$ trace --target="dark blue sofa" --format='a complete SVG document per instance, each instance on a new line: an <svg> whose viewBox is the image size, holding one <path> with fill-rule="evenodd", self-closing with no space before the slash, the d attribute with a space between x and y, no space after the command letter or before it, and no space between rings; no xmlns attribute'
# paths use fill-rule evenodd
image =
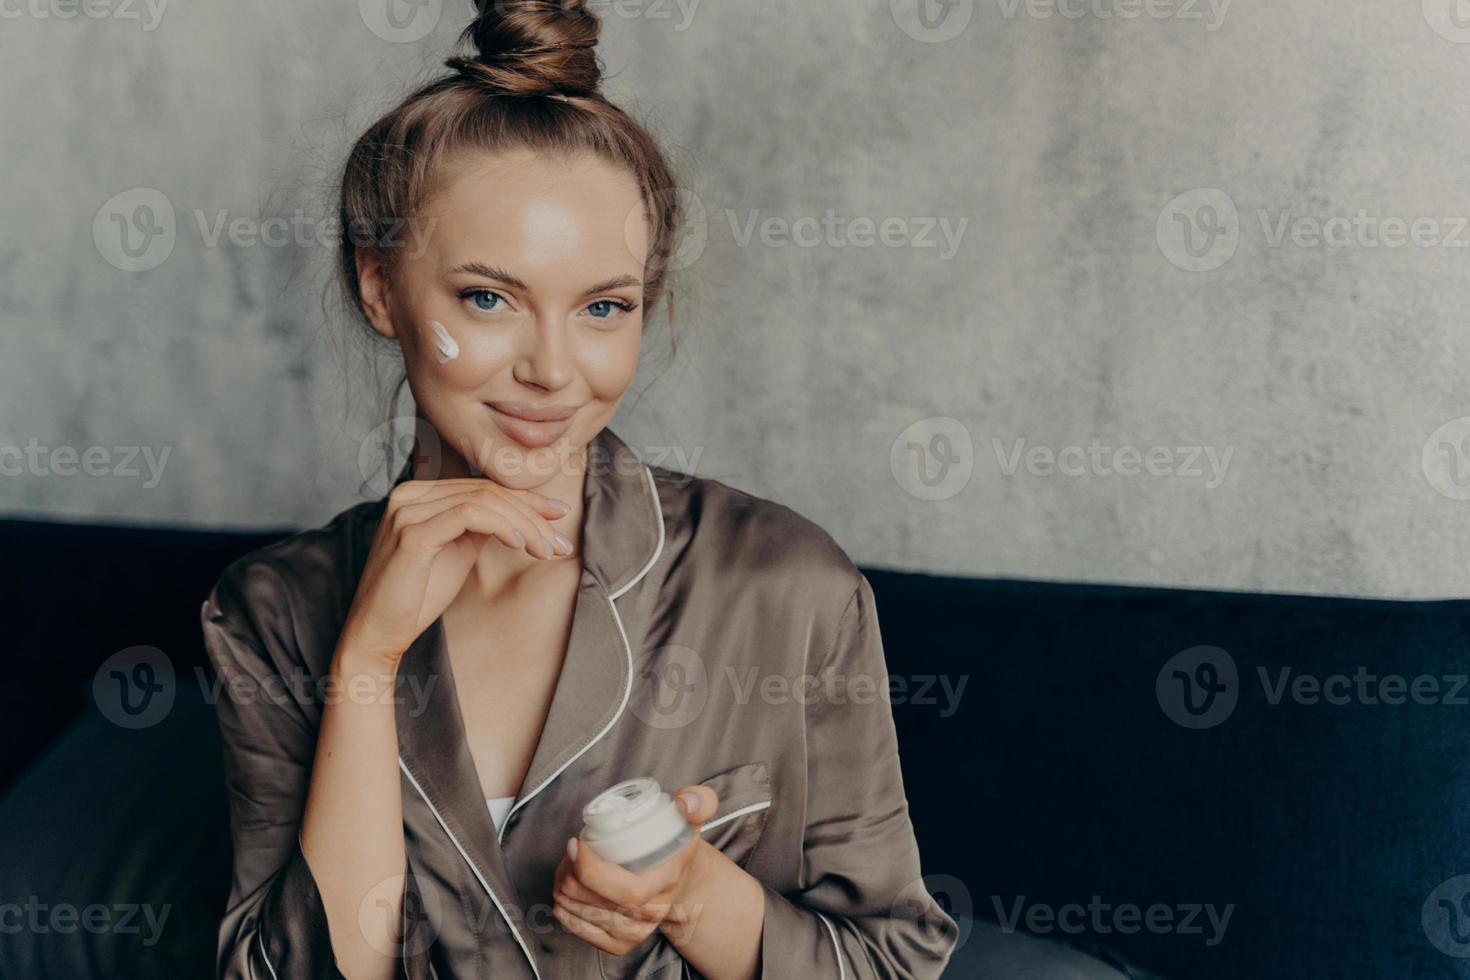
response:
<svg viewBox="0 0 1470 980"><path fill-rule="evenodd" d="M963 922L966 934L947 976L1249 978L1373 980L1470 977L1470 876L1470 779L1463 775L1470 743L1470 606L1461 602L1395 602L942 578L865 568L878 598L908 793L930 888ZM216 732L199 680L198 605L227 561L279 536L0 521L0 606L10 627L9 678L0 694L0 977L210 977L215 923L228 889L230 862ZM101 715L92 692L101 663L116 652L140 644L163 650L178 675L172 707L160 721L133 730Z"/></svg>

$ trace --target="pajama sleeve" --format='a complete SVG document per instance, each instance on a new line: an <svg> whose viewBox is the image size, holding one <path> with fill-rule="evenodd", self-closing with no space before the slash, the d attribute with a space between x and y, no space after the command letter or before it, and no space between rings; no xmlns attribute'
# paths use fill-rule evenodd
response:
<svg viewBox="0 0 1470 980"><path fill-rule="evenodd" d="M836 627L831 647L814 675L822 681L808 705L806 722L807 788L801 888L782 894L763 882L762 976L771 980L865 980L939 977L958 940L958 926L926 889L921 877L920 860L902 781L896 734L888 697L888 676L871 585L859 572L858 581Z"/></svg>

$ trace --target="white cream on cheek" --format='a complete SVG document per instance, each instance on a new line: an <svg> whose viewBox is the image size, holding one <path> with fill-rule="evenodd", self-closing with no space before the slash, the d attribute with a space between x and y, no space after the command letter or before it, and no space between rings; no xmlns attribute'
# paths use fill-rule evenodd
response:
<svg viewBox="0 0 1470 980"><path fill-rule="evenodd" d="M431 321L429 325L435 336L435 344L438 350L437 360L442 365L458 358L460 354L460 349L458 344L441 322Z"/></svg>

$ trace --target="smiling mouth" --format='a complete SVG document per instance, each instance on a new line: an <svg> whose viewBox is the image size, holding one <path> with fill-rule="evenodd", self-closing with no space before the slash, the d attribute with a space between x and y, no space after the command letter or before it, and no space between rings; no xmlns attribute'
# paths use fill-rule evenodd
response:
<svg viewBox="0 0 1470 980"><path fill-rule="evenodd" d="M485 403L499 429L510 438L526 448L541 448L551 445L569 429L575 416L576 408L552 407L537 409L527 406L507 404L499 407L495 404Z"/></svg>

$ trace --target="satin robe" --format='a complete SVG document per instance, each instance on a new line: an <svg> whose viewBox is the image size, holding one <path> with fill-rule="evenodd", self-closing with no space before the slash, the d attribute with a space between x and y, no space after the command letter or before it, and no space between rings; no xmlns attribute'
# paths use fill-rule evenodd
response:
<svg viewBox="0 0 1470 980"><path fill-rule="evenodd" d="M959 928L925 888L903 786L873 591L829 534L785 506L644 461L608 428L589 443L579 590L565 659L532 761L501 831L493 826L469 751L439 620L414 641L400 663L395 706L407 861L402 880L401 942L392 947L402 977L528 979L698 976L658 929L626 956L611 956L564 930L551 914L553 874L591 796L619 780L651 775L667 790L700 782L718 793L719 808L702 835L760 882L763 895L762 976L783 980L937 978L954 947ZM219 976L231 980L339 977L320 894L300 848L299 831L331 657L387 497L350 507L327 523L242 557L224 572L201 611L208 658L225 687L217 705L231 809L234 873L218 947Z"/></svg>

